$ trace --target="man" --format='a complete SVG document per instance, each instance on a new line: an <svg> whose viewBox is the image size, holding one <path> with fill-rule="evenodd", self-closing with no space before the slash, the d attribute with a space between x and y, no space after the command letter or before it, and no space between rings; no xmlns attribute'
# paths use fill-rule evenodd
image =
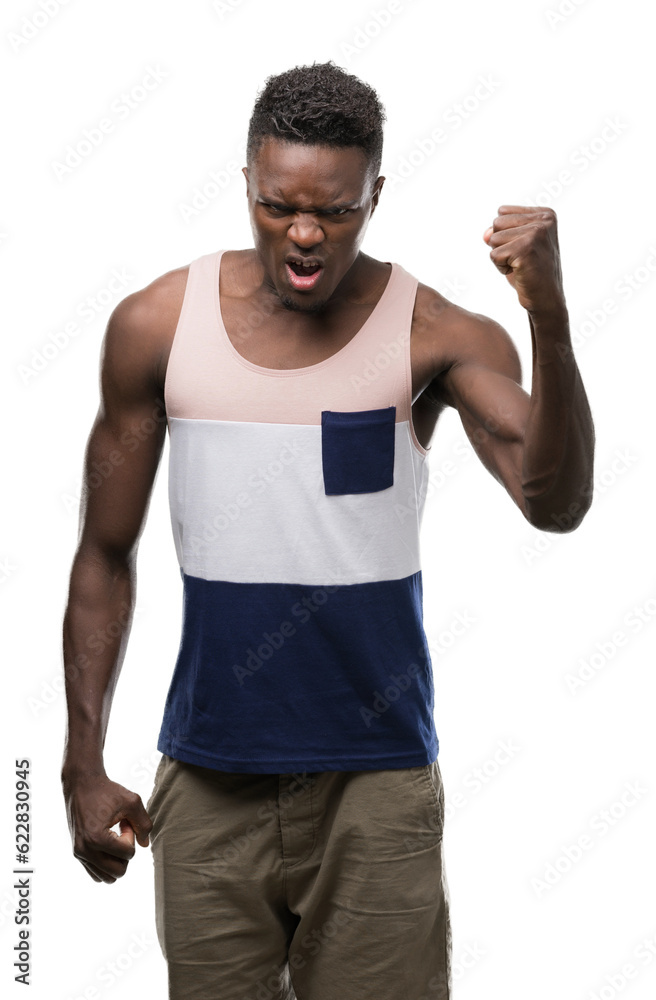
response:
<svg viewBox="0 0 656 1000"><path fill-rule="evenodd" d="M152 832L158 933L174 998L333 1000L447 998L451 995L449 906L442 854L444 800L433 715L432 669L422 621L419 531L426 491L429 443L443 407L455 407L479 456L534 527L560 532L576 528L591 505L594 439L591 415L571 346L553 210L503 205L483 237L528 314L534 354L531 396L522 389L518 352L500 324L454 305L399 266L363 255L360 246L381 194L382 106L372 88L331 63L302 66L268 79L250 118L245 175L254 249L208 253L124 299L111 314L103 346L100 408L86 448L87 477L98 461L113 470L97 488L86 487L64 628L69 722L62 778L75 854L95 881L114 882ZM128 637L134 601L136 553L167 428L170 436L169 492L175 545L184 587L184 627L157 748L163 753L147 812L140 798L106 776L102 754L111 701ZM117 638L89 661L85 639L99 629Z"/></svg>

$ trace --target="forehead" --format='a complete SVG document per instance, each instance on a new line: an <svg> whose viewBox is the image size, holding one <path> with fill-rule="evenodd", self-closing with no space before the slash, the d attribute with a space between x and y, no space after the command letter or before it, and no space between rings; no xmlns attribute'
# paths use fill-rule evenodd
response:
<svg viewBox="0 0 656 1000"><path fill-rule="evenodd" d="M367 182L368 162L364 151L358 147L333 147L322 145L309 145L266 138L254 159L249 175L262 196L301 199L305 197L311 200L318 197L325 199L359 198Z"/></svg>

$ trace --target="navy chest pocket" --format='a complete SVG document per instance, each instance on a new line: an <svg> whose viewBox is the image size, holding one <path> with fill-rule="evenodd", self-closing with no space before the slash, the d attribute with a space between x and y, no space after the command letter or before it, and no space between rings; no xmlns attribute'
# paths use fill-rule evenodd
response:
<svg viewBox="0 0 656 1000"><path fill-rule="evenodd" d="M396 406L389 406L384 408L355 411L338 411L324 410L321 414L322 465L325 493L329 495L377 492L391 487L393 482Z"/></svg>

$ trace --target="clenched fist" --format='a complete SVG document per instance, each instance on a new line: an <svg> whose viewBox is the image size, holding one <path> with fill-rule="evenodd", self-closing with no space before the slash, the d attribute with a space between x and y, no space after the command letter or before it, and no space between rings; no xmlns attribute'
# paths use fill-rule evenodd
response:
<svg viewBox="0 0 656 1000"><path fill-rule="evenodd" d="M531 313L544 314L565 310L565 298L562 283L556 214L553 209L544 207L535 208L512 205L501 205L493 224L483 233L483 238L491 249L490 258L501 273L505 275L517 294L521 305Z"/></svg>

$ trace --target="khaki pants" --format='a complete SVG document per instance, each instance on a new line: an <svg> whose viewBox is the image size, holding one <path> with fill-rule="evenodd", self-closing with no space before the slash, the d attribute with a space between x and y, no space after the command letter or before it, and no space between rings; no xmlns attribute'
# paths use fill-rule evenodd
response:
<svg viewBox="0 0 656 1000"><path fill-rule="evenodd" d="M171 1000L451 1000L451 939L448 890L443 864L444 793L438 763L404 769L286 774L235 774L189 764L163 755L147 807L154 824L151 839L154 860L157 933L168 968Z"/></svg>

